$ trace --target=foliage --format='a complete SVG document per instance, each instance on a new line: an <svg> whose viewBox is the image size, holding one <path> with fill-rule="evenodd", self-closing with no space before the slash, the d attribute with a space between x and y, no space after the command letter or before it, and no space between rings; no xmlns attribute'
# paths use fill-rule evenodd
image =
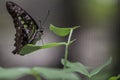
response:
<svg viewBox="0 0 120 80"><path fill-rule="evenodd" d="M69 67L72 73L73 72L77 72L82 74L90 78L95 75L99 73L102 69L111 63L112 59L111 56L108 61L107 61L102 65L90 72L88 71L89 67L86 66L79 62L75 62L73 63L69 61L67 61L67 67ZM64 59L62 59L62 63L64 66Z"/></svg>
<svg viewBox="0 0 120 80"><path fill-rule="evenodd" d="M72 34L75 29L79 28L79 26L76 26L72 28L63 28L57 27L51 24L50 26L50 30L56 34L57 35L62 37L66 37L67 35L68 39L66 42L56 42L45 44L41 46L37 46L32 44L28 44L21 49L20 53L23 55L27 55L37 50L43 49L50 48L58 46L65 46L65 52L64 59L61 60L61 62L63 65L64 66L63 69L49 68L40 67L26 68L7 68L9 69L5 68L0 68L0 79L17 79L26 75L33 75L36 79L37 80L41 80L40 77L40 76L45 77L43 78L50 80L48 79L55 80L59 79L64 80L81 80L81 78L77 76L76 72L79 73L80 73L86 76L90 79L93 76L99 73L102 69L110 64L112 60L111 56L108 61L99 67L90 72L88 72L88 67L79 62L71 62L67 60L68 56L68 51L70 44L71 44L76 40L71 40ZM110 80L117 80L116 79L111 79L113 78L109 79Z"/></svg>
<svg viewBox="0 0 120 80"><path fill-rule="evenodd" d="M40 75L46 78L47 79L54 79L54 80L58 79L62 79L65 78L63 79L75 80L79 80L79 78L77 77L78 76L73 73L69 73L66 71L62 69L58 69L46 68L39 67L35 67L33 68L9 68L11 69L4 68L0 68L0 79L4 79L11 80L16 79L22 77L26 75L32 75L36 77L38 77L36 75L40 76L38 75Z"/></svg>
<svg viewBox="0 0 120 80"><path fill-rule="evenodd" d="M113 76L108 80L119 80L120 78L120 74L117 76Z"/></svg>

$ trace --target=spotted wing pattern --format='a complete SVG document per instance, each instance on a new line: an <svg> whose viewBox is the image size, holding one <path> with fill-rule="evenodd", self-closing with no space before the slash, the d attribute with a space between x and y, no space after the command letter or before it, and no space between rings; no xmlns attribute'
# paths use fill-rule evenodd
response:
<svg viewBox="0 0 120 80"><path fill-rule="evenodd" d="M23 9L18 5L15 3L11 1L7 1L6 3L6 7L10 15L12 16L14 24L16 31L15 38L15 42L14 46L16 47L14 51L12 52L15 54L19 54L19 52L23 46L24 46L29 43L30 44L36 43L35 42L36 34L38 33L39 27L36 23L34 19ZM41 33L42 35L42 32Z"/></svg>

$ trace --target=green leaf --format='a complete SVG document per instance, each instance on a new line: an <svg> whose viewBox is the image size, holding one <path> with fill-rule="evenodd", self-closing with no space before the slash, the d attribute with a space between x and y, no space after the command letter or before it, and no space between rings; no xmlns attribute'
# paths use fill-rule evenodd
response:
<svg viewBox="0 0 120 80"><path fill-rule="evenodd" d="M120 79L120 75L116 76L114 76L109 79L110 80L119 80Z"/></svg>
<svg viewBox="0 0 120 80"><path fill-rule="evenodd" d="M37 46L32 44L28 44L24 46L20 51L20 55L25 55L35 51L40 49L40 46Z"/></svg>
<svg viewBox="0 0 120 80"><path fill-rule="evenodd" d="M74 62L74 63L67 61L67 67L69 67L68 70L72 72L78 72L84 75L89 76L89 72L87 70L87 66L85 66L82 64L78 62ZM62 63L64 66L64 61L66 60L62 59Z"/></svg>
<svg viewBox="0 0 120 80"><path fill-rule="evenodd" d="M0 80L6 79L9 80L15 80L26 75L30 75L34 76L34 74L39 74L39 75L44 77L45 78L49 80L56 80L63 79L67 80L65 79L72 80L80 80L78 76L77 75L73 73L69 73L63 70L64 69L59 69L47 68L43 68L37 67L35 68L8 68L10 69L4 68L0 68Z"/></svg>
<svg viewBox="0 0 120 80"><path fill-rule="evenodd" d="M30 73L30 69L26 68L14 68L8 69L0 68L0 80L5 79L11 80L21 78L19 77L25 76L25 75Z"/></svg>
<svg viewBox="0 0 120 80"><path fill-rule="evenodd" d="M50 30L54 32L56 35L61 36L67 36L70 32L71 28L60 28L55 26L51 24L50 26Z"/></svg>
<svg viewBox="0 0 120 80"><path fill-rule="evenodd" d="M68 71L74 72L78 72L90 78L98 73L105 67L111 63L112 59L110 56L110 59L105 63L101 66L95 69L91 72L89 74L88 69L88 67L83 65L84 64L82 64L78 62L74 62L74 63L67 61L67 66L68 68L69 66ZM62 63L64 66L64 61L66 60L62 59Z"/></svg>
<svg viewBox="0 0 120 80"><path fill-rule="evenodd" d="M25 55L35 51L38 50L43 49L50 48L58 46L65 45L67 43L63 42L58 42L60 43L51 43L45 44L42 46L37 46L32 44L28 44L21 49L20 52L21 55Z"/></svg>
<svg viewBox="0 0 120 80"><path fill-rule="evenodd" d="M111 75L111 68L109 67L105 67L104 69L94 76L91 77L90 80L108 80L108 79Z"/></svg>
<svg viewBox="0 0 120 80"><path fill-rule="evenodd" d="M90 77L94 76L95 75L101 71L101 70L112 62L112 58L111 56L107 62L106 62L101 66L95 69L90 73Z"/></svg>
<svg viewBox="0 0 120 80"><path fill-rule="evenodd" d="M70 80L82 80L80 79L79 78L76 74L72 73L69 73L63 70L64 69L59 69L45 68L34 68L34 71L36 71L40 74L45 78L48 80L56 80L63 79L67 80L65 79Z"/></svg>
<svg viewBox="0 0 120 80"><path fill-rule="evenodd" d="M79 27L80 26L76 26L72 28L60 28L55 26L51 24L50 26L50 30L54 32L56 35L64 37L65 36L69 35L69 34L71 30L71 29L75 29Z"/></svg>

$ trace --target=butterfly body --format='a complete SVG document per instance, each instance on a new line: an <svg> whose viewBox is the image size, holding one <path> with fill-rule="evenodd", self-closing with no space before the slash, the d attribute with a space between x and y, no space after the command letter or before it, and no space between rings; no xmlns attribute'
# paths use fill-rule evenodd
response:
<svg viewBox="0 0 120 80"><path fill-rule="evenodd" d="M43 35L43 28L40 28L32 17L23 9L18 5L16 3L9 1L6 2L6 7L10 15L12 16L14 25L16 30L15 39L15 44L13 45L17 48L12 52L15 54L19 54L20 50L21 50L21 48L27 44L35 44L36 42L36 41L40 40L42 35Z"/></svg>

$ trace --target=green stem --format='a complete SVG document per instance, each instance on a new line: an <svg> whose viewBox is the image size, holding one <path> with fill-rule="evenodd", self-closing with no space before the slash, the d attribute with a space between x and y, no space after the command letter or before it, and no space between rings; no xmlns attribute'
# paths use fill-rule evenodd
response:
<svg viewBox="0 0 120 80"><path fill-rule="evenodd" d="M66 44L65 51L65 60L64 64L64 68L65 70L67 66L67 62L68 54L68 46Z"/></svg>
<svg viewBox="0 0 120 80"><path fill-rule="evenodd" d="M37 80L41 80L40 76L38 74L34 74L34 75L36 79Z"/></svg>
<svg viewBox="0 0 120 80"><path fill-rule="evenodd" d="M37 80L42 80L40 77L39 73L38 73L33 69L31 69L32 73L32 74L36 79Z"/></svg>
<svg viewBox="0 0 120 80"><path fill-rule="evenodd" d="M73 29L71 29L68 39L67 43L65 47L65 57L64 55L65 59L64 57L65 60L64 65L64 69L66 69L67 65L68 52L70 42L73 31Z"/></svg>

